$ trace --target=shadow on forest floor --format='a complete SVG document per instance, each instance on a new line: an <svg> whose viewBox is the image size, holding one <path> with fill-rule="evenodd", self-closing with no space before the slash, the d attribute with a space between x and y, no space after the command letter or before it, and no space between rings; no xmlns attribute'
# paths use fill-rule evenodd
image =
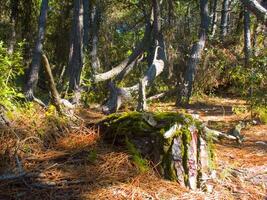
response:
<svg viewBox="0 0 267 200"><path fill-rule="evenodd" d="M215 194L211 194L189 191L180 187L177 183L164 180L153 170L146 173L140 173L137 168L131 161L130 156L123 150L104 144L99 137L99 129L89 127L103 117L102 114L93 112L90 110L82 110L79 114L85 122L82 126L72 127L71 131L49 124L45 124L35 115L31 117L35 119L34 126L38 132L41 126L45 131L41 133L45 136L42 144L34 140L29 140L23 144L24 151L20 157L24 170L29 173L22 178L6 181L0 181L0 200L16 199L20 200L59 199L69 200L96 199L134 199L169 199L176 198L191 199L193 198L198 199L213 198ZM215 149L218 161L223 168L233 166L242 168L267 165L267 148L263 143L267 142L267 125L258 125L247 128L243 132L247 139L241 146L225 140L215 144ZM208 122L209 127L222 131L227 131L240 121L245 116L232 114L232 106L244 106L244 102L239 100L223 99L208 99L210 100L193 103L187 111L199 113L201 120ZM240 191L234 192L235 197L240 198L245 192L249 195L255 196L255 199L262 197L262 194L257 192L263 191L249 182L244 185L237 181L230 181L230 185L236 184ZM215 189L222 198L233 197L233 192L228 187L228 182L222 184L215 183ZM180 111L170 103L168 104L154 104L150 106L151 111ZM21 118L22 122L18 123L21 130L18 131L20 136L27 135L29 131L33 131L31 123ZM9 143L5 138L0 144ZM31 129L22 130L24 126ZM256 143L260 140L262 143ZM17 166L13 162L13 166Z"/></svg>

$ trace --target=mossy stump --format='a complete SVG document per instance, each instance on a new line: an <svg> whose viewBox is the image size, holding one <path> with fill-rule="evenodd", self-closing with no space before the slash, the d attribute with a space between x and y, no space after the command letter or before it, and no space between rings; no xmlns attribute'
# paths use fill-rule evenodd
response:
<svg viewBox="0 0 267 200"><path fill-rule="evenodd" d="M207 189L207 183L210 178L214 167L213 160L214 155L212 148L212 141L203 131L202 124L190 115L182 113L165 112L157 113L151 113L145 112L141 113L137 112L127 112L123 113L118 113L107 116L100 124L103 131L105 140L117 145L125 145L131 154L132 154L133 160L139 167L139 169L144 170L146 162L148 159L158 166L158 169L163 176L170 180L177 181L182 185L190 188L194 190L198 188Z"/></svg>

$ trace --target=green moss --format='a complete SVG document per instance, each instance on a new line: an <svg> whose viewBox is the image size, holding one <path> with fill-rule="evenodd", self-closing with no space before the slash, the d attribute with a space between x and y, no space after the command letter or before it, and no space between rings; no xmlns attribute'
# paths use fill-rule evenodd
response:
<svg viewBox="0 0 267 200"><path fill-rule="evenodd" d="M207 145L208 161L208 166L210 170L216 169L215 156L214 149L213 136L209 133L207 133L206 138Z"/></svg>
<svg viewBox="0 0 267 200"><path fill-rule="evenodd" d="M141 154L136 148L134 145L134 144L131 143L127 137L126 138L125 140L127 148L129 152L132 156L132 159L135 165L137 166L141 173L145 172L149 170L149 165L147 160L143 158L142 158Z"/></svg>
<svg viewBox="0 0 267 200"><path fill-rule="evenodd" d="M202 125L200 121L195 120L189 115L184 113L170 112L143 113L135 112L126 112L122 113L118 113L108 116L104 121L104 125L107 130L108 136L117 140L120 136L121 141L125 141L125 145L132 156L133 161L141 172L148 171L148 161L144 159L139 151L131 141L132 140L142 137L147 137L154 141L151 145L153 150L152 155L155 159L155 154L159 157L161 162L160 165L162 172L167 179L172 180L176 180L178 179L172 156L172 152L173 138L177 137L181 137L182 141L182 164L185 172L184 175L185 184L188 185L189 179L188 175L189 171L188 162L188 148L192 138L189 128L191 126L195 126L199 132L198 138L202 133ZM207 142L210 169L215 167L214 162L213 143L210 137ZM164 134L176 123L182 125L182 128L174 133L171 138L164 138ZM151 156L150 154L145 156Z"/></svg>
<svg viewBox="0 0 267 200"><path fill-rule="evenodd" d="M91 163L95 163L97 159L97 154L96 150L92 149L94 150L92 150L88 153L87 160Z"/></svg>
<svg viewBox="0 0 267 200"><path fill-rule="evenodd" d="M166 151L163 157L162 162L164 173L164 175L166 179L174 181L177 180L177 175L174 165L172 161L173 158L172 157L171 150L172 152L172 147L173 141L172 144L170 146L166 146Z"/></svg>

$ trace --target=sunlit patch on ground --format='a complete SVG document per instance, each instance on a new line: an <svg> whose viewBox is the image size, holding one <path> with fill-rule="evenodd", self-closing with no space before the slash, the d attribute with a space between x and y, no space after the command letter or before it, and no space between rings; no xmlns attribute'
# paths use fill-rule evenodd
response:
<svg viewBox="0 0 267 200"><path fill-rule="evenodd" d="M17 130L19 136L25 138L36 135L45 140L41 142L34 139L25 141L22 146L22 150L19 157L24 169L30 174L24 178L6 181L0 181L0 199L81 199L108 199L112 200L123 199L209 199L264 199L267 193L265 180L267 167L267 148L264 144L267 140L267 125L259 125L249 126L242 131L246 138L245 142L241 146L232 141L223 140L216 143L215 147L217 164L217 179L211 183L213 190L212 194L199 191L190 191L182 187L177 183L165 180L153 169L142 174L131 160L131 156L124 150L106 144L102 141L98 128L92 125L104 116L96 111L88 110L80 110L80 116L84 120L78 125L74 124L70 127L61 127L52 121L46 122L43 112L35 113L37 121L25 116L14 121L22 128ZM235 114L232 107L245 106L245 102L240 100L215 98L193 100L193 105L188 108L176 108L173 103L156 103L150 105L150 111L165 111L197 113L203 121L207 123L210 128L226 132L241 120L247 117L249 113ZM16 135L9 133L1 143L6 145L6 149L10 147L16 147ZM16 163L12 159L8 162L0 160L14 165L8 165L16 167ZM3 169L6 165L1 165Z"/></svg>

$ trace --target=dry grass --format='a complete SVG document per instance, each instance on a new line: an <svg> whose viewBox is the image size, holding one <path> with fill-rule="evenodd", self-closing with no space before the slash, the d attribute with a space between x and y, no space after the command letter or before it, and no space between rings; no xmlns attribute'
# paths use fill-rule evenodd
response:
<svg viewBox="0 0 267 200"><path fill-rule="evenodd" d="M252 199L263 199L267 192L263 184L255 184L230 171L234 169L244 170L256 166L263 166L267 164L266 147L256 144L255 141L266 141L267 126L263 125L249 127L244 133L247 139L242 147L233 143L225 141L214 146L217 152L218 170L218 179L210 184L214 187L211 194L200 191L190 191L182 187L177 183L164 180L153 170L141 174L138 169L131 161L131 156L122 150L105 144L101 140L98 127L91 126L104 116L94 111L82 110L78 111L84 120L71 125L67 122L52 118L39 109L33 109L32 113L17 113L13 121L13 129L2 130L0 140L1 147L0 152L1 173L6 173L8 168L12 173L17 173L14 155L18 154L24 170L29 174L25 178L6 181L0 181L0 199L81 199L115 199L156 199ZM189 112L197 110L203 120L214 119L212 125L216 125L223 130L229 129L229 125L224 125L225 122L231 125L244 116L237 116L230 112L225 115L221 105L229 109L234 105L245 104L239 100L219 99L215 98L210 100L205 99L206 105L202 101L196 102ZM160 110L179 111L170 103L168 104L156 104L151 107L152 111Z"/></svg>

